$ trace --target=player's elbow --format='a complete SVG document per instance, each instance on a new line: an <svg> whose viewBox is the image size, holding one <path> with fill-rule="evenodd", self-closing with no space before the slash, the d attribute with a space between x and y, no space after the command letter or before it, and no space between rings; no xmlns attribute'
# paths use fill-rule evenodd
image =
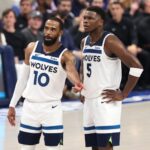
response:
<svg viewBox="0 0 150 150"><path fill-rule="evenodd" d="M138 65L138 68L143 69L143 67L141 63Z"/></svg>
<svg viewBox="0 0 150 150"><path fill-rule="evenodd" d="M139 60L135 57L135 56L131 55L128 57L128 63L127 64L129 68L133 67L134 68L138 68L143 69L143 67Z"/></svg>
<svg viewBox="0 0 150 150"><path fill-rule="evenodd" d="M143 69L143 67L141 63L140 63L138 59L136 59L133 61L132 62L130 67L139 68L139 69Z"/></svg>
<svg viewBox="0 0 150 150"><path fill-rule="evenodd" d="M143 67L139 60L137 58L136 64L138 68L143 69Z"/></svg>

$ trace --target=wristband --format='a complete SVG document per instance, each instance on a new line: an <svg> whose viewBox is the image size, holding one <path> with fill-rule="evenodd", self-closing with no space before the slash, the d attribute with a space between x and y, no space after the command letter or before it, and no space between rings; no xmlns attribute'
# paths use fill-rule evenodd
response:
<svg viewBox="0 0 150 150"><path fill-rule="evenodd" d="M139 68L135 68L131 67L129 73L129 75L137 77L140 77L143 71L143 69Z"/></svg>

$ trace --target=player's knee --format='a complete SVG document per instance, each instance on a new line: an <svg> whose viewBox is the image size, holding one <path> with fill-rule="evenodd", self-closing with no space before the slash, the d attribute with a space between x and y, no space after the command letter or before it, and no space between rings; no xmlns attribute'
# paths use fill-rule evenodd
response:
<svg viewBox="0 0 150 150"><path fill-rule="evenodd" d="M46 150L60 150L60 146L46 146Z"/></svg>
<svg viewBox="0 0 150 150"><path fill-rule="evenodd" d="M21 150L35 150L35 145L21 145Z"/></svg>

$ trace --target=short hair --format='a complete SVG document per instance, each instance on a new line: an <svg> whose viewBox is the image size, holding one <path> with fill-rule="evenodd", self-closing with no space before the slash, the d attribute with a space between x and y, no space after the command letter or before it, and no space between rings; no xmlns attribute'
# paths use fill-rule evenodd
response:
<svg viewBox="0 0 150 150"><path fill-rule="evenodd" d="M116 0L118 1L114 1L109 4L111 5L115 4L113 5L120 5L124 10L125 8L124 4L120 1Z"/></svg>
<svg viewBox="0 0 150 150"><path fill-rule="evenodd" d="M30 0L20 0L19 4L20 4L21 6L24 1L29 1L32 5L32 1Z"/></svg>
<svg viewBox="0 0 150 150"><path fill-rule="evenodd" d="M13 11L14 10L9 8L5 10L2 12L2 18L3 18L9 14L11 11L14 15L16 19L17 18L16 13Z"/></svg>
<svg viewBox="0 0 150 150"><path fill-rule="evenodd" d="M64 1L68 1L72 3L72 0L58 0L58 5L60 5L60 3Z"/></svg>
<svg viewBox="0 0 150 150"><path fill-rule="evenodd" d="M52 16L47 19L48 20L53 20L59 23L61 31L62 29L63 31L64 25L64 24L61 19L60 19L57 17Z"/></svg>
<svg viewBox="0 0 150 150"><path fill-rule="evenodd" d="M105 11L103 9L96 6L91 6L87 8L87 12L88 11L96 12L105 22L106 16Z"/></svg>

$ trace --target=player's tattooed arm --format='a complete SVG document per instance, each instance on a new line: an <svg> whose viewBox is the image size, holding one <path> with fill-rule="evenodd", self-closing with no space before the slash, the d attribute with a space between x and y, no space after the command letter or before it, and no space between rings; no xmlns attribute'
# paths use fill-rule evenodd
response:
<svg viewBox="0 0 150 150"><path fill-rule="evenodd" d="M62 60L60 61L62 61L62 65L64 68L66 70L68 79L75 85L75 89L77 89L77 91L81 91L81 90L83 87L82 82L81 84L80 78L75 66L75 58L71 52L67 51L65 51L62 56Z"/></svg>

